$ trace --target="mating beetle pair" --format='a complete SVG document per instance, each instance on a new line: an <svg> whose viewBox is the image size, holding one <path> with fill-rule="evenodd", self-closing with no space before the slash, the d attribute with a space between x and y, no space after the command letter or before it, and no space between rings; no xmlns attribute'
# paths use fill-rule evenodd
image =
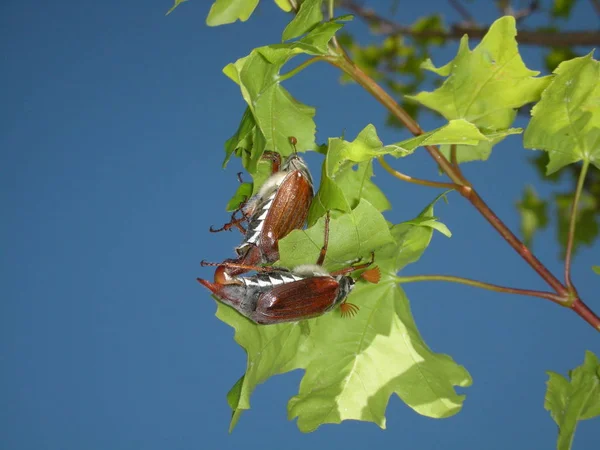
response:
<svg viewBox="0 0 600 450"><path fill-rule="evenodd" d="M346 298L353 288L355 283L354 279L346 274L366 268L373 263L374 254L369 262L352 266L330 273L322 267L327 252L329 229L329 213L326 217L324 243L316 264L299 266L292 270L267 266L260 267L231 262L223 262L222 267L240 269L245 271L254 270L259 273L253 276L233 278L226 283L212 282L198 278L200 283L206 287L222 302L231 306L243 315L259 324L272 324L302 320L322 315L339 305L343 316L352 316L359 310L356 305L346 302ZM367 281L377 283L380 277L379 269L375 267L362 273L361 277Z"/></svg>
<svg viewBox="0 0 600 450"><path fill-rule="evenodd" d="M263 185L257 194L241 205L232 215L231 220L220 229L211 231L229 230L235 227L245 234L242 244L235 249L239 258L226 260L221 263L202 262L202 266L217 266L214 276L214 282L198 278L199 282L210 290L220 301L231 306L243 315L260 324L273 324L308 319L325 313L339 305L343 316L351 316L359 310L357 306L345 301L355 282L348 274L356 270L367 268L373 261L373 255L370 262L353 266L331 273L327 272L322 266L327 251L329 230L329 213L326 217L324 243L316 265L306 265L297 267L293 270L263 266L279 259L278 241L295 229L301 228L305 222L313 195L312 179L304 161L294 152L281 166L279 154L267 151L263 157L272 160L272 174ZM379 270L375 268L366 271L361 275L363 279L375 283L379 282ZM249 271L256 271L257 275L245 277L239 275ZM296 144L295 138L289 138L292 145ZM247 230L242 226L247 221ZM235 216L241 212L241 219Z"/></svg>

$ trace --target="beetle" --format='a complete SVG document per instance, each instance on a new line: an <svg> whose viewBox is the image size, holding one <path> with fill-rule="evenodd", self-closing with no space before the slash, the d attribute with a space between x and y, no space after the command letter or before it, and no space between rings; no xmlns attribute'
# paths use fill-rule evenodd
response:
<svg viewBox="0 0 600 450"><path fill-rule="evenodd" d="M286 159L282 165L280 154L273 152L265 152L264 158L272 160L272 174L259 189L258 193L245 202L232 214L231 221L218 230L210 229L214 232L235 227L246 233L242 242L236 249L237 258L226 260L222 263L207 263L203 264L218 266L214 275L215 282L227 283L235 276L247 271L241 266L254 266L271 263L279 259L278 241L295 229L302 228L307 218L309 208L314 194L312 178L304 160L295 152ZM296 139L291 136L290 141L295 149ZM235 217L238 211L242 213L242 218ZM247 230L240 224L247 221Z"/></svg>
<svg viewBox="0 0 600 450"><path fill-rule="evenodd" d="M225 283L213 282L198 278L198 281L212 292L214 296L257 324L275 324L302 320L319 316L339 306L343 317L348 317L357 314L359 307L345 301L355 284L355 280L347 274L368 267L374 262L374 253L369 262L355 265L330 273L325 270L322 265L327 251L329 231L329 214L326 215L324 243L316 264L299 266L292 270L270 267L260 267L241 264L224 262L222 266L239 268L245 271L256 270L257 274L253 276L232 278ZM374 283L379 282L380 274L378 266L364 272L361 277L367 281Z"/></svg>

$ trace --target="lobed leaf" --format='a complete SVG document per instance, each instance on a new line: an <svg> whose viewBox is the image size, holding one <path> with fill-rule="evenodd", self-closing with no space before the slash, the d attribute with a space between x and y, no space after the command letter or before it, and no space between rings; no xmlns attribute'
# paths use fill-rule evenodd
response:
<svg viewBox="0 0 600 450"><path fill-rule="evenodd" d="M546 169L549 175L567 165L579 161L588 161L600 169L600 63L592 58L592 52L586 56L562 62L554 72L556 76L544 92L540 101L532 110L532 118L525 132L524 139L524 147L547 151L549 155L549 162Z"/></svg>
<svg viewBox="0 0 600 450"><path fill-rule="evenodd" d="M293 152L289 142L289 136L297 137L299 151L316 147L314 138L316 127L313 120L315 113L314 108L304 105L292 97L286 89L281 86L282 76L280 72L283 66L293 57L300 54L317 56L326 54L328 42L342 25L335 22L326 22L316 26L302 38L291 43L271 45L255 49L247 56L225 67L223 71L226 75L239 85L244 99L249 106L238 131L226 148L226 162L240 142L244 145L248 145L252 136L251 144L248 149L249 153L243 160L245 168L252 174L257 170L258 163L265 149L275 151L285 156Z"/></svg>
<svg viewBox="0 0 600 450"><path fill-rule="evenodd" d="M559 374L548 371L549 379L547 383L547 389L544 406L559 427L559 434L557 444L558 450L569 450L571 446L578 421L589 419L600 415L600 361L592 352L586 351L583 364L570 371L569 376L570 380Z"/></svg>
<svg viewBox="0 0 600 450"><path fill-rule="evenodd" d="M499 142L508 134L513 134L515 130L508 132L510 126L514 120L518 108L528 103L538 100L542 91L549 84L549 77L535 78L540 73L526 68L517 49L515 20L511 15L495 21L478 46L472 52L468 46L468 36L462 37L456 58L444 66L436 68L429 59L421 67L446 78L442 86L432 92L424 92L408 97L441 114L447 119L464 119L478 127L484 133L501 132L497 136L470 149L459 144L457 149L458 161L463 162L478 159L484 160L489 156L492 146Z"/></svg>
<svg viewBox="0 0 600 450"><path fill-rule="evenodd" d="M392 234L383 216L365 200L361 200L355 209L331 220L329 248L325 265L329 271L346 265L357 257L366 257L375 250L376 263L382 270L382 279L377 286L360 280L348 300L361 308L353 319L343 319L336 310L317 318L294 323L263 326L254 324L231 308L218 303L217 317L235 328L235 340L246 350L248 357L246 374L235 383L227 398L233 410L231 428L235 425L242 411L250 407L250 396L255 387L271 376L300 368L306 369L298 394L288 404L289 419L297 417L300 431L312 431L323 423L336 423L348 419L368 420L385 427L385 411L389 396L395 393L419 413L432 417L446 417L455 413L461 408L465 396L456 394L453 386L468 386L472 381L466 370L446 355L433 353L424 343L415 326L405 294L395 283L395 270L418 259L428 244L433 229L425 225L402 224L392 227ZM314 263L322 245L324 218L312 228L294 231L280 242L281 265L291 266L301 263ZM433 219L433 207L431 203L419 217Z"/></svg>
<svg viewBox="0 0 600 450"><path fill-rule="evenodd" d="M446 355L433 353L424 343L416 328L406 296L389 275L384 275L378 285L359 285L352 300L362 308L353 320L340 320L334 326L315 326L311 331L310 339L313 344L313 357L307 367L298 394L288 402L288 417L292 419L298 417L298 428L304 432L313 431L323 423L337 423L351 419L373 422L385 429L385 412L390 395L395 394L418 413L435 418L449 417L459 411L465 396L456 394L454 386L469 386L471 380L466 370ZM317 325L328 317L314 319Z"/></svg>

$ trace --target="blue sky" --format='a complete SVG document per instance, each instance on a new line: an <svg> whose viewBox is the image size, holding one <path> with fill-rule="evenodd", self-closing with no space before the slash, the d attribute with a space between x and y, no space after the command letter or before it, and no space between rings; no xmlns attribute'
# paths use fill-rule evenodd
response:
<svg viewBox="0 0 600 450"><path fill-rule="evenodd" d="M369 423L350 422L325 426L305 436L286 417L286 401L297 392L301 372L276 377L259 386L233 434L227 434L230 411L224 396L245 369L245 353L232 339L232 330L214 317L215 303L194 279L211 273L199 266L200 259L219 260L231 256L238 234L209 234L208 227L228 219L223 207L237 186L235 163L222 172L223 143L235 130L245 107L238 89L220 70L255 47L277 42L287 17L266 0L248 23L210 29L203 24L210 2L189 1L167 18L168 0L34 2L8 0L0 6L0 48L2 56L0 122L2 228L0 328L0 399L0 447L8 449L173 449L342 448L546 449L555 447L556 427L543 407L547 369L562 373L582 362L586 348L600 354L598 335L575 314L539 299L513 297L450 284L410 284L405 288L421 333L432 350L449 354L475 378L461 414L439 421L417 415L394 396L388 404L386 432ZM450 195L450 202L435 211L454 233L451 240L437 234L420 262L406 269L406 274L446 273L530 289L545 289L541 280L458 195ZM334 68L315 65L285 85L297 99L317 108L318 141L343 134L352 139L367 123L374 123L385 143L406 138L407 132L384 128L385 111L356 85L340 85ZM526 182L538 182L517 135L495 148L489 164L473 163L464 170L493 209L516 231L520 222L514 207ZM395 222L413 218L437 191L401 183L376 166L376 179L394 206L386 217ZM575 280L583 298L598 312L598 280L589 267L600 262L599 244L579 252L574 262ZM553 228L538 236L533 250L553 272L562 273ZM401 2L401 19L406 24L437 8L454 21L455 13L443 2ZM393 163L411 176L433 178L437 171L425 154ZM600 419L580 423L574 449L597 449ZM598 26L587 2L578 2L571 28ZM495 14L493 5L476 1L470 6L484 22ZM538 51L524 49L525 62L534 69L543 69ZM437 65L449 60L457 49L454 43L437 52ZM365 28L356 20L349 29L368 40ZM538 192L548 195L561 186L538 185ZM309 165L318 173L319 155L308 156ZM440 124L430 116L421 123L428 130Z"/></svg>

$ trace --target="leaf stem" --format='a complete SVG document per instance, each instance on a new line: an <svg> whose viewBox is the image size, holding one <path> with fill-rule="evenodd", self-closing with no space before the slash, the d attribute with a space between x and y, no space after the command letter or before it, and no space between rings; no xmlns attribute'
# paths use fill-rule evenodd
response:
<svg viewBox="0 0 600 450"><path fill-rule="evenodd" d="M450 149L450 157L451 163L454 167L457 173L463 181L467 184L463 174L462 173L458 160L457 151L457 145L455 144L451 144Z"/></svg>
<svg viewBox="0 0 600 450"><path fill-rule="evenodd" d="M389 173L393 176L401 180L415 184L427 186L436 188L440 188L456 190L459 186L453 183L438 182L420 179L412 177L395 170L384 160L383 155L377 158L382 167Z"/></svg>
<svg viewBox="0 0 600 450"><path fill-rule="evenodd" d="M585 179L589 165L589 161L584 160L581 168L573 202L571 210L571 214L568 235L566 250L565 267L565 283L570 292L576 293L571 278L571 268L572 254L576 227L578 206Z"/></svg>
<svg viewBox="0 0 600 450"><path fill-rule="evenodd" d="M414 276L400 276L396 277L396 281L400 283L405 283L427 281L441 281L457 283L497 292L538 297L549 300L560 305L565 304L561 296L552 293L540 291L512 288L461 277L445 275L418 275Z"/></svg>
<svg viewBox="0 0 600 450"><path fill-rule="evenodd" d="M315 56L305 61L289 71L283 74L280 74L279 78L279 82L282 82L294 76L306 68L314 63L325 59L320 56Z"/></svg>

